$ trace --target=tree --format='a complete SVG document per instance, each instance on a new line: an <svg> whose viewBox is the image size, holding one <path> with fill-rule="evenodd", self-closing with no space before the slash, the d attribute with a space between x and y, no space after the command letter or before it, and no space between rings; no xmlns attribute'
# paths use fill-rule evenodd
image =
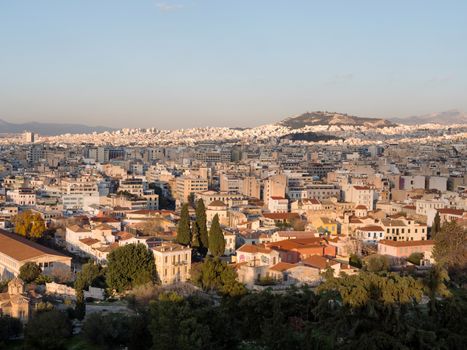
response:
<svg viewBox="0 0 467 350"><path fill-rule="evenodd" d="M83 325L82 333L87 342L101 349L119 349L123 348L134 349L149 349L151 346L150 334L144 324L145 321L141 315L131 316L115 313L106 314L98 313L94 313L88 316Z"/></svg>
<svg viewBox="0 0 467 350"><path fill-rule="evenodd" d="M428 274L423 281L425 289L425 292L430 299L429 306L430 314L433 316L436 311L436 307L437 297L446 297L451 295L445 283L449 280L448 272L442 267L438 265L433 265L430 270Z"/></svg>
<svg viewBox="0 0 467 350"><path fill-rule="evenodd" d="M3 349L3 343L7 341L11 338L19 336L22 332L23 326L19 319L4 315L0 315L0 349Z"/></svg>
<svg viewBox="0 0 467 350"><path fill-rule="evenodd" d="M112 289L121 292L128 290L136 286L150 282L154 283L157 279L154 257L151 251L144 244L130 244L118 248L112 251L108 256L106 279L107 285Z"/></svg>
<svg viewBox="0 0 467 350"><path fill-rule="evenodd" d="M182 205L180 220L178 224L177 231L177 242L182 245L187 246L191 244L192 239L190 227L190 221L188 204L186 203Z"/></svg>
<svg viewBox="0 0 467 350"><path fill-rule="evenodd" d="M191 306L187 300L175 293L167 293L161 295L158 300L151 304L151 319L150 330L153 336L153 349L157 350L174 349L187 350L210 349L211 333L208 327L205 326L206 321L197 316L196 310Z"/></svg>
<svg viewBox="0 0 467 350"><path fill-rule="evenodd" d="M370 256L366 259L366 267L369 272L377 272L388 271L388 270L390 266L389 258L387 257L388 256L375 254Z"/></svg>
<svg viewBox="0 0 467 350"><path fill-rule="evenodd" d="M188 196L187 200L188 200L189 205L193 208L194 208L196 204L195 199L195 195L192 191Z"/></svg>
<svg viewBox="0 0 467 350"><path fill-rule="evenodd" d="M424 254L419 252L415 252L411 254L410 255L406 260L413 264L419 266L422 259L423 259L424 255Z"/></svg>
<svg viewBox="0 0 467 350"><path fill-rule="evenodd" d="M80 320L84 319L86 311L86 307L84 295L84 290L86 290L91 286L105 288L105 280L103 271L102 267L92 262L83 265L81 271L77 275L74 283L74 287L76 291L76 303L74 313L74 317Z"/></svg>
<svg viewBox="0 0 467 350"><path fill-rule="evenodd" d="M212 255L216 257L223 256L225 249L225 241L224 236L222 230L220 226L218 214L216 214L213 219L209 232L209 250Z"/></svg>
<svg viewBox="0 0 467 350"><path fill-rule="evenodd" d="M28 262L26 263L20 267L20 271L19 278L21 278L24 282L29 283L33 282L35 280L41 275L42 271L40 267L36 263L32 262Z"/></svg>
<svg viewBox="0 0 467 350"><path fill-rule="evenodd" d="M216 291L223 295L228 295L232 296L241 295L246 292L244 285L237 281L237 274L235 270L222 261L217 257L212 258L208 257L204 262L195 266L192 272L192 280L194 284L206 291Z"/></svg>
<svg viewBox="0 0 467 350"><path fill-rule="evenodd" d="M13 222L15 226L14 232L20 235L30 239L37 239L41 238L46 230L45 222L39 213L34 213L29 210L18 214L14 217Z"/></svg>
<svg viewBox="0 0 467 350"><path fill-rule="evenodd" d="M434 237L440 232L441 228L440 216L438 211L437 211L432 224L431 231L431 237Z"/></svg>
<svg viewBox="0 0 467 350"><path fill-rule="evenodd" d="M202 255L206 255L209 245L207 226L206 211L204 203L202 199L199 199L196 204L196 208L195 212L196 214L196 220L194 224L196 227L195 231L199 238L199 251Z"/></svg>
<svg viewBox="0 0 467 350"><path fill-rule="evenodd" d="M53 349L61 349L65 348L65 342L72 334L72 326L65 313L55 310L42 312L35 315L27 324L25 334L26 334L25 341L28 349L42 349L46 350Z"/></svg>
<svg viewBox="0 0 467 350"><path fill-rule="evenodd" d="M105 288L105 279L104 272L103 268L92 261L83 265L81 271L77 273L76 278L74 284L74 288L77 290L87 290L91 286L96 287Z"/></svg>
<svg viewBox="0 0 467 350"><path fill-rule="evenodd" d="M449 268L456 267L464 268L467 263L467 230L462 227L455 222L447 222L442 227L441 231L434 237L435 245L433 251L433 255L435 259L439 264L444 265Z"/></svg>
<svg viewBox="0 0 467 350"><path fill-rule="evenodd" d="M356 254L351 254L349 258L349 265L350 265L357 268L362 268L363 264L361 258Z"/></svg>

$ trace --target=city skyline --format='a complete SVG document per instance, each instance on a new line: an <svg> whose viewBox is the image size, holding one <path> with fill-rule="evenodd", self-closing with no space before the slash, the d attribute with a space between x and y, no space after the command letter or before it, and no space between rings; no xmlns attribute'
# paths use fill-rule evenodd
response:
<svg viewBox="0 0 467 350"><path fill-rule="evenodd" d="M368 1L344 2L253 2L218 3L211 1L190 1L160 2L147 0L136 3L121 1L90 2L24 1L18 2L0 1L0 38L3 53L0 57L0 118L15 123L32 121L74 123L115 127L152 127L170 129L205 126L250 127L274 122L306 111L323 110L341 112L359 116L391 119L455 109L467 110L463 94L467 87L467 50L462 43L467 34L467 25L462 21L467 5L460 1L445 3L415 1L410 3L395 1L374 4Z"/></svg>

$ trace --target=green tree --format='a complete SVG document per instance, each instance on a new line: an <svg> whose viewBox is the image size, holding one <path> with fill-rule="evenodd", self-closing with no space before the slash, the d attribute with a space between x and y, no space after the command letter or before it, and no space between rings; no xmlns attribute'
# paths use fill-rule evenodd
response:
<svg viewBox="0 0 467 350"><path fill-rule="evenodd" d="M225 250L225 241L224 236L222 230L220 226L218 214L216 214L213 219L211 225L209 232L209 250L212 255L216 257L223 255Z"/></svg>
<svg viewBox="0 0 467 350"><path fill-rule="evenodd" d="M26 263L20 267L20 271L19 278L21 278L24 282L29 283L34 281L41 275L42 271L40 267L36 263L32 262L28 262Z"/></svg>
<svg viewBox="0 0 467 350"><path fill-rule="evenodd" d="M377 272L388 271L390 266L389 258L387 257L388 256L375 254L370 256L366 259L366 267L369 272Z"/></svg>
<svg viewBox="0 0 467 350"><path fill-rule="evenodd" d="M435 259L439 264L444 265L449 268L454 267L459 267L464 268L467 263L467 229L465 229L453 221L454 222L448 222L443 225L440 232L434 237L435 245L433 251L433 255Z"/></svg>
<svg viewBox="0 0 467 350"><path fill-rule="evenodd" d="M87 342L101 349L120 349L124 348L133 349L149 349L151 345L151 339L147 328L144 324L145 321L142 315L131 316L115 313L106 314L98 313L94 313L88 316L83 324L82 333Z"/></svg>
<svg viewBox="0 0 467 350"><path fill-rule="evenodd" d="M429 306L430 314L433 315L436 311L437 297L447 297L451 295L445 283L449 280L449 276L447 270L442 267L438 265L431 266L429 273L425 277L423 281L425 289L425 292L430 299Z"/></svg>
<svg viewBox="0 0 467 350"><path fill-rule="evenodd" d="M199 199L196 204L196 220L194 224L197 227L194 230L197 234L199 238L199 251L202 255L206 255L209 245L208 233L207 228L207 224L206 211L204 203L202 199Z"/></svg>
<svg viewBox="0 0 467 350"><path fill-rule="evenodd" d="M350 265L357 268L362 268L363 264L361 258L356 254L351 254L349 258L349 265Z"/></svg>
<svg viewBox="0 0 467 350"><path fill-rule="evenodd" d="M52 311L43 312L36 314L27 324L25 332L25 341L27 349L49 350L60 349L64 349L66 341L72 334L72 326L66 314L56 310L50 310Z"/></svg>
<svg viewBox="0 0 467 350"><path fill-rule="evenodd" d="M424 256L424 254L419 252L415 252L411 254L410 255L406 260L413 264L419 266Z"/></svg>
<svg viewBox="0 0 467 350"><path fill-rule="evenodd" d="M186 203L182 205L180 220L178 224L177 231L177 238L176 238L178 243L185 246L189 246L191 243L192 239L190 227L190 221L188 204Z"/></svg>
<svg viewBox="0 0 467 350"><path fill-rule="evenodd" d="M434 237L440 232L441 228L441 224L439 212L437 211L432 224L431 231L431 237Z"/></svg>
<svg viewBox="0 0 467 350"><path fill-rule="evenodd" d="M204 262L195 266L192 272L192 281L201 288L206 291L216 291L223 295L235 296L242 295L246 292L245 286L237 281L237 274L235 270L222 261L217 257L207 257Z"/></svg>
<svg viewBox="0 0 467 350"><path fill-rule="evenodd" d="M87 290L91 286L96 287L105 288L105 277L103 268L99 265L92 261L83 265L82 266L81 271L77 273L76 278L74 284L74 288L77 290Z"/></svg>
<svg viewBox="0 0 467 350"><path fill-rule="evenodd" d="M175 293L165 293L160 296L158 300L151 305L151 315L152 321L150 325L150 329L153 336L153 349L158 350L173 349L188 350L207 349L211 348L211 333L209 327L206 327L206 320L199 317L192 305L185 299Z"/></svg>
<svg viewBox="0 0 467 350"><path fill-rule="evenodd" d="M136 286L151 282L156 282L157 278L154 257L151 251L144 244L130 244L118 248L112 251L108 256L106 278L107 285L112 289L121 292L128 290Z"/></svg>
<svg viewBox="0 0 467 350"><path fill-rule="evenodd" d="M34 213L29 210L18 214L14 217L13 222L15 227L14 232L20 235L30 239L37 239L42 238L46 229L45 223L43 219L39 213Z"/></svg>

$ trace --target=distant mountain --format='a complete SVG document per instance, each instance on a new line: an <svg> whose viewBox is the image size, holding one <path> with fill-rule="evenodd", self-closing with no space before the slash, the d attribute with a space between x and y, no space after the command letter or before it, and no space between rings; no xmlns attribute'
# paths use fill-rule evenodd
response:
<svg viewBox="0 0 467 350"><path fill-rule="evenodd" d="M395 124L385 119L367 118L363 118L340 113L317 111L315 112L307 112L299 116L287 118L279 123L279 125L286 126L292 129L299 129L307 126L322 125L326 125L330 126L334 125L339 126L363 126L377 128L395 126Z"/></svg>
<svg viewBox="0 0 467 350"><path fill-rule="evenodd" d="M392 118L391 121L402 124L406 124L411 125L419 124L434 123L446 125L455 124L467 124L467 113L454 109L447 111L417 116L412 116L404 118Z"/></svg>
<svg viewBox="0 0 467 350"><path fill-rule="evenodd" d="M27 130L33 132L46 136L54 136L68 133L72 134L76 134L97 132L112 131L117 129L100 126L93 127L80 124L72 124L50 123L40 123L36 122L22 123L11 123L0 119L0 134L15 133L21 133Z"/></svg>

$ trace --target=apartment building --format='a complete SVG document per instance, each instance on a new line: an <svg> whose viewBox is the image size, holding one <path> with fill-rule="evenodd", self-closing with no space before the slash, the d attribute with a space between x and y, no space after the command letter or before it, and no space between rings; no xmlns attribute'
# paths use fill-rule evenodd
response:
<svg viewBox="0 0 467 350"><path fill-rule="evenodd" d="M191 262L191 248L173 243L162 243L162 244L151 248L155 258L156 269L160 280L162 284L169 284L186 281L190 278Z"/></svg>
<svg viewBox="0 0 467 350"><path fill-rule="evenodd" d="M192 176L182 176L176 179L176 199L181 203L186 203L190 194L195 193L193 194L204 192L208 190L208 180L200 177Z"/></svg>

